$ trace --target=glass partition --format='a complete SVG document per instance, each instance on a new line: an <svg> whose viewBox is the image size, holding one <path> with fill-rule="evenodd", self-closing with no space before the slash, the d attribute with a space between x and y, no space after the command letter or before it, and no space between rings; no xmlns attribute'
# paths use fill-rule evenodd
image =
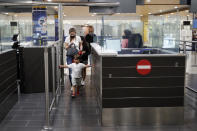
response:
<svg viewBox="0 0 197 131"><path fill-rule="evenodd" d="M104 16L100 18L101 35L99 36L98 41L104 50L114 50L120 52L124 49L133 48L142 48L143 46L143 22L142 22L140 17L135 16L131 16L127 17L128 16L115 15L117 16ZM98 23L97 26L99 26Z"/></svg>
<svg viewBox="0 0 197 131"><path fill-rule="evenodd" d="M54 42L55 40L55 19L54 15L48 15L47 18L47 30L48 38L48 42Z"/></svg>
<svg viewBox="0 0 197 131"><path fill-rule="evenodd" d="M175 51L177 52L179 51L180 37L180 32L181 20L179 15L171 15L167 16L149 16L148 23L149 21L149 45L155 48L162 48Z"/></svg>
<svg viewBox="0 0 197 131"><path fill-rule="evenodd" d="M181 29L180 20L181 22L180 17L179 15L174 15L169 17L163 16L149 16L148 20L149 38L148 44L145 46L143 41L144 29L144 24L140 17L133 16L132 18L130 15L129 19L126 19L120 16L121 17L113 16L104 16L100 18L100 22L97 22L97 27L101 26L100 27L100 35L98 41L103 51L108 51L110 50L115 51L120 54L126 54L130 53L139 54L161 54L159 53L165 54L178 53L179 51L180 37L180 27Z"/></svg>
<svg viewBox="0 0 197 131"><path fill-rule="evenodd" d="M101 36L99 36L98 40L100 44L103 48L105 50L112 50L121 51L122 48L139 48L143 46L143 23L140 18L140 17L133 16L128 17L116 16L103 16L100 21L101 21Z"/></svg>
<svg viewBox="0 0 197 131"><path fill-rule="evenodd" d="M28 12L30 13L1 13L0 16L0 51L3 51L8 49L12 49L13 42L12 37L17 34L18 34L18 41L19 41L21 46L29 46L33 45L33 37L32 39L33 31L32 12ZM50 44L54 43L55 39L55 19L54 14L49 15L48 13L47 18L47 38L48 44ZM48 12L50 12L50 9L52 8L49 8Z"/></svg>
<svg viewBox="0 0 197 131"><path fill-rule="evenodd" d="M0 22L0 51L3 51L11 48L11 43L10 45L12 34L12 29L10 25L10 20L12 20L12 17L6 14L0 14L0 19L1 17Z"/></svg>
<svg viewBox="0 0 197 131"><path fill-rule="evenodd" d="M22 43L27 42L31 42L32 40L32 20L19 20L19 30L20 42Z"/></svg>

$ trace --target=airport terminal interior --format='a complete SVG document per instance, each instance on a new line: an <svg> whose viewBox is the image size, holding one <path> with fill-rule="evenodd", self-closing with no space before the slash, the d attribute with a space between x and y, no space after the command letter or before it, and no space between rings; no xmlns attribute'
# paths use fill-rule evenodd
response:
<svg viewBox="0 0 197 131"><path fill-rule="evenodd" d="M197 7L197 0L0 0L0 131L197 131Z"/></svg>

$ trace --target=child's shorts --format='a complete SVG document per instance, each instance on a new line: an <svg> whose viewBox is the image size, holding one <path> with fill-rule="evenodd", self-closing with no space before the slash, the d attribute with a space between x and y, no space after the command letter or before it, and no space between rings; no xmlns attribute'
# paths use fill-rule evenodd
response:
<svg viewBox="0 0 197 131"><path fill-rule="evenodd" d="M82 78L72 78L72 82L73 86L81 86L81 82Z"/></svg>

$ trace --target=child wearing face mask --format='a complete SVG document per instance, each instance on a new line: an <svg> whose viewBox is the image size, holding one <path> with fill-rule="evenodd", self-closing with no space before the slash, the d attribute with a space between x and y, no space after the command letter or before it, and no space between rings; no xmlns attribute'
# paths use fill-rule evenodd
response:
<svg viewBox="0 0 197 131"><path fill-rule="evenodd" d="M79 52L81 50L81 46L82 44L80 36L77 36L76 33L76 29L74 28L70 28L69 31L69 35L70 36L66 37L65 43L65 47L67 51L69 48L72 48L72 46L75 46ZM66 58L67 64L67 65L72 64L74 58L72 57L74 56L71 56L67 55L67 60ZM72 78L71 73L72 75L72 70L73 69L69 68L69 79L72 87Z"/></svg>

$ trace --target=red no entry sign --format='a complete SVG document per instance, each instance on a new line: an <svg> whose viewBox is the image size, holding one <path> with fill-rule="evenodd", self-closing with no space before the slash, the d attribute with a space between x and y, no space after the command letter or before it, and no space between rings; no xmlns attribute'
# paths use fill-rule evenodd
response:
<svg viewBox="0 0 197 131"><path fill-rule="evenodd" d="M150 73L151 72L152 66L150 62L151 61L149 61L145 59L141 60L137 63L136 68L137 72L142 75L146 75Z"/></svg>

